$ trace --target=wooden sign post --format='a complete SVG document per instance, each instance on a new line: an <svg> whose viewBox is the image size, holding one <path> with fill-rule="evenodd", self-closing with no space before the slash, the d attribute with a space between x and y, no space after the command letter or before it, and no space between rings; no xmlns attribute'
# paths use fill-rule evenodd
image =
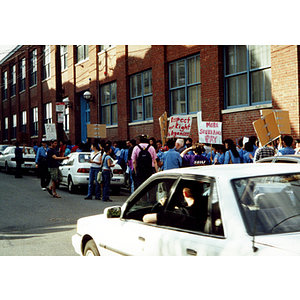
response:
<svg viewBox="0 0 300 300"><path fill-rule="evenodd" d="M164 114L159 118L159 122L160 126L161 134L162 145L164 146L166 144L168 131L167 120L167 114L165 111Z"/></svg>

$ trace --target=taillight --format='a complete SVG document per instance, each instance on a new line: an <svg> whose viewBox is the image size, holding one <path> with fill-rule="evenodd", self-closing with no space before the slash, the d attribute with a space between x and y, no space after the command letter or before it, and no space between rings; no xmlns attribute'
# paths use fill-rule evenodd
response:
<svg viewBox="0 0 300 300"><path fill-rule="evenodd" d="M113 172L113 174L123 174L123 170L121 169L114 169Z"/></svg>
<svg viewBox="0 0 300 300"><path fill-rule="evenodd" d="M89 173L90 169L88 168L79 168L77 171L77 173Z"/></svg>

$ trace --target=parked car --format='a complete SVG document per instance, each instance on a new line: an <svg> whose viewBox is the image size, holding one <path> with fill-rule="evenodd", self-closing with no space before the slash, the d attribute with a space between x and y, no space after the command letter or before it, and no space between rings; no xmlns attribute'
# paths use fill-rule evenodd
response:
<svg viewBox="0 0 300 300"><path fill-rule="evenodd" d="M5 149L9 146L11 145L0 145L0 154L2 154Z"/></svg>
<svg viewBox="0 0 300 300"><path fill-rule="evenodd" d="M0 156L0 169L4 168L6 173L8 173L16 168L15 153L15 146L8 146L3 152ZM25 147L25 153L23 153L23 156L24 162L21 166L22 169L26 169L28 171L36 171L35 162L35 153L32 147Z"/></svg>
<svg viewBox="0 0 300 300"><path fill-rule="evenodd" d="M59 168L61 170L63 177L61 184L67 186L70 193L74 193L79 186L87 186L89 182L89 173L91 164L89 163L90 157L91 152L76 152L69 154L68 159L62 161L62 163ZM122 169L120 165L116 164L112 169L113 173L113 176L111 180L111 188L114 193L119 193L121 187L125 185L125 176Z"/></svg>
<svg viewBox="0 0 300 300"><path fill-rule="evenodd" d="M280 155L278 156L274 156L263 158L257 161L256 163L300 163L300 155Z"/></svg>
<svg viewBox="0 0 300 300"><path fill-rule="evenodd" d="M238 164L230 165L195 167L168 170L154 174L135 191L122 206L114 206L105 208L103 214L85 217L77 220L77 232L72 238L73 247L78 254L83 255L209 255L215 256L222 255L251 255L255 256L266 255L300 255L300 168L292 164L286 164L281 169L275 164L270 164L267 169L263 164ZM186 187L190 188L194 198L194 204L189 207L183 199L183 190ZM154 213L157 219L156 223L146 223L144 217Z"/></svg>

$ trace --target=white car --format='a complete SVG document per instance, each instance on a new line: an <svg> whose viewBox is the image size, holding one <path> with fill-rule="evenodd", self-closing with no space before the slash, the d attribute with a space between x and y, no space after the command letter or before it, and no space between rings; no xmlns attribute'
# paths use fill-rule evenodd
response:
<svg viewBox="0 0 300 300"><path fill-rule="evenodd" d="M75 152L68 155L68 159L62 161L62 163L59 168L63 176L62 182L60 184L67 186L70 193L74 193L77 187L82 186L87 186L89 182L89 174L91 163L89 163L91 152ZM121 167L117 163L112 169L113 173L113 177L111 179L111 188L115 193L119 193L121 187L125 185L125 176Z"/></svg>
<svg viewBox="0 0 300 300"><path fill-rule="evenodd" d="M5 149L0 155L0 169L4 168L6 173L9 173L11 170L16 168L15 153L15 146L9 146L5 148ZM32 147L25 147L25 153L23 153L23 156L24 162L21 166L21 168L28 170L36 171L35 157L36 157L35 153ZM24 146L20 146L21 150Z"/></svg>
<svg viewBox="0 0 300 300"><path fill-rule="evenodd" d="M104 210L104 214L80 218L77 223L77 233L72 238L72 243L76 252L81 255L175 255L202 256L209 255L214 256L225 255L229 256L292 255L300 255L300 172L297 165L289 164L281 164L279 169L277 164L271 164L267 166L263 164L235 164L184 168L165 171L154 174L135 191L122 206L109 207ZM183 188L188 188L192 191L194 204L188 207L191 197L185 201L183 195ZM156 223L145 222L147 216L156 216Z"/></svg>

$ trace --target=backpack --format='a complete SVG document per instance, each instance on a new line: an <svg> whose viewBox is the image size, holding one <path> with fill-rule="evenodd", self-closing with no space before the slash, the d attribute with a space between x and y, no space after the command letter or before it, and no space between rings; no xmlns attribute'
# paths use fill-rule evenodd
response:
<svg viewBox="0 0 300 300"><path fill-rule="evenodd" d="M139 145L137 145L140 149L141 150L138 155L137 162L137 175L140 176L143 174L142 178L143 177L148 177L153 173L152 166L152 159L151 155L148 150L150 146L150 144L145 148L143 148Z"/></svg>

